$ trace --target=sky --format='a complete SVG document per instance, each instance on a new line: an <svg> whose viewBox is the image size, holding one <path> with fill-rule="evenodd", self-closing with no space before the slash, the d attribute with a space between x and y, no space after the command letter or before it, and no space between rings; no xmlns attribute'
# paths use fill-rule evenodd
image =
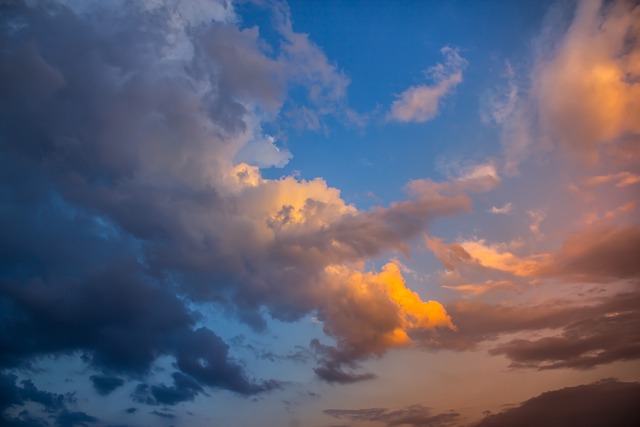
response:
<svg viewBox="0 0 640 427"><path fill-rule="evenodd" d="M4 426L449 427L545 425L640 426L640 69L640 6L634 1L438 1L238 0L0 0L0 423Z"/></svg>

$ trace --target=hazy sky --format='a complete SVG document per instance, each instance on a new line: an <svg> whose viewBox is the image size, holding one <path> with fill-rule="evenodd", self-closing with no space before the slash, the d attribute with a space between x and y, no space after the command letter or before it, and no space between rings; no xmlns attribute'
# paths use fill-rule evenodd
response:
<svg viewBox="0 0 640 427"><path fill-rule="evenodd" d="M0 0L0 424L10 426L438 427L545 425L640 426L640 39L640 7L632 1L385 1L67 0Z"/></svg>

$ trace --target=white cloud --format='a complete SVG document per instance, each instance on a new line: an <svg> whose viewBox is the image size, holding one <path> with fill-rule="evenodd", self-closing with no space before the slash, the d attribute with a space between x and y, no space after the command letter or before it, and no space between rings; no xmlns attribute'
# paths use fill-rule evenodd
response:
<svg viewBox="0 0 640 427"><path fill-rule="evenodd" d="M546 211L541 209L533 210L526 211L531 220L529 227L530 231L534 234L540 234L540 225L546 216Z"/></svg>
<svg viewBox="0 0 640 427"><path fill-rule="evenodd" d="M512 204L513 203L509 202L500 207L493 206L489 211L490 213L507 215L507 214L511 213L512 208Z"/></svg>

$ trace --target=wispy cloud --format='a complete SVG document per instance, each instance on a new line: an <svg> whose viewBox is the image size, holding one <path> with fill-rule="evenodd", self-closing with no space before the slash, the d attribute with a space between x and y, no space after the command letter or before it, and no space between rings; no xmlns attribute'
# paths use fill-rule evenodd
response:
<svg viewBox="0 0 640 427"><path fill-rule="evenodd" d="M462 73L467 64L466 60L460 56L458 50L448 47L443 47L440 52L445 56L445 61L427 69L425 73L434 82L430 85L419 85L410 87L399 95L397 100L392 103L391 110L387 116L387 120L403 122L425 122L432 119L437 115L443 98L454 90L462 81Z"/></svg>

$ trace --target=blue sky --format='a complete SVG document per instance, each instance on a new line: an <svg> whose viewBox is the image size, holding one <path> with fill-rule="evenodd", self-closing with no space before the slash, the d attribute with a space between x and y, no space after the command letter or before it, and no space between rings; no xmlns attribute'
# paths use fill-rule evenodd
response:
<svg viewBox="0 0 640 427"><path fill-rule="evenodd" d="M0 1L0 423L10 426L255 426L275 427L494 426L555 423L633 426L640 420L633 404L640 396L640 291L638 206L640 119L640 8L632 2L315 1L117 0L106 2L74 0Z"/></svg>

